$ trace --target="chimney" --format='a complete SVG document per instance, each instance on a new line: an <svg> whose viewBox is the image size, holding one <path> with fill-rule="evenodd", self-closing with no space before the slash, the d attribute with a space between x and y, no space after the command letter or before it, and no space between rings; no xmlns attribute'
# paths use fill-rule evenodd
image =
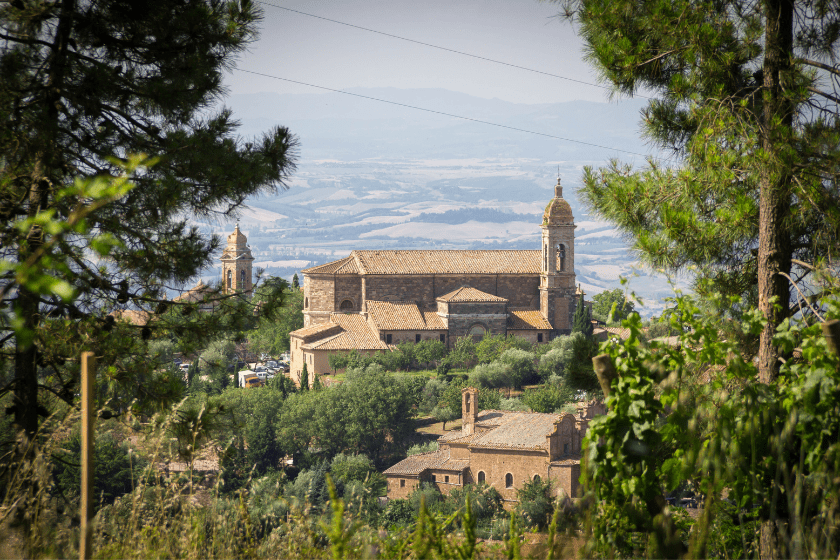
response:
<svg viewBox="0 0 840 560"><path fill-rule="evenodd" d="M468 387L462 390L462 434L469 435L474 434L475 424L478 415L477 404L478 390L472 387Z"/></svg>

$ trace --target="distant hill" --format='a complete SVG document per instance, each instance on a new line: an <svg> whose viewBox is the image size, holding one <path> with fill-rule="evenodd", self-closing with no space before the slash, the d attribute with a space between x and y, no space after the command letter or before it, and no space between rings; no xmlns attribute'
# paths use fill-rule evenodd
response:
<svg viewBox="0 0 840 560"><path fill-rule="evenodd" d="M225 101L242 124L242 137L254 136L277 124L287 126L301 139L299 166L288 191L248 201L249 208L239 218L257 262L267 273L288 278L303 268L345 256L353 249L539 248L541 211L551 197L559 168L565 191L578 223L576 253L578 280L589 294L617 287L619 275L632 275L634 259L611 225L590 219L575 194L584 165L603 166L612 156L641 165L645 158L627 154L339 94L264 94L235 95ZM534 105L517 104L437 89L406 90L379 88L349 90L354 93L523 129L639 153L648 153L638 134L639 111L645 104L637 99L618 103L576 102ZM649 300L672 294L665 280L642 273L644 280L631 281L631 288ZM225 233L233 226L210 222L199 223L205 231ZM208 270L207 281L219 272Z"/></svg>

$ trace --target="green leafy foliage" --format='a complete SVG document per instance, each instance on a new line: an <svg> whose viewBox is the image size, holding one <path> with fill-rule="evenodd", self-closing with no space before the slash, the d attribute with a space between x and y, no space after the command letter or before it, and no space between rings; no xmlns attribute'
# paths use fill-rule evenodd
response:
<svg viewBox="0 0 840 560"><path fill-rule="evenodd" d="M147 461L131 452L127 445L117 443L111 435L103 434L96 438L93 457L94 473L94 504L97 509L104 504L111 504L117 498L131 492L133 488L143 476ZM63 444L56 455L53 465L53 476L56 483L56 490L68 497L79 497L81 483L81 436L77 431Z"/></svg>
<svg viewBox="0 0 840 560"><path fill-rule="evenodd" d="M619 322L627 318L635 309L634 303L626 297L624 292L620 289L606 290L592 297L592 311L593 317L607 323L615 322Z"/></svg>
<svg viewBox="0 0 840 560"><path fill-rule="evenodd" d="M289 288L284 280L277 278L269 278L257 287L254 294L254 303L258 306L264 301L270 301L277 298L278 294L282 297L283 305L268 317L260 316L255 329L248 333L248 342L251 351L255 353L266 353L272 356L277 356L290 350L290 344L289 333L303 327L303 294L300 290L293 287Z"/></svg>
<svg viewBox="0 0 840 560"><path fill-rule="evenodd" d="M593 549L621 551L625 554L683 555L704 556L712 549L741 557L754 552L755 522L783 520L788 524L781 537L785 555L801 555L806 549L819 556L835 554L837 530L824 522L824 517L840 493L840 486L828 473L838 469L840 422L837 417L840 357L828 351L819 326L782 324L774 342L787 351L801 347L802 359L783 363L778 381L771 385L757 383L757 367L741 356L735 341L721 337L715 317L705 317L691 300L680 296L671 322L691 326L681 336L681 348L652 343L647 348L639 344L640 321L635 314L623 323L632 334L626 342L604 345L619 374L611 388L607 414L592 420L586 439L587 469L583 477L588 494L603 507L593 517ZM703 496L704 514L689 541L685 524L662 509L662 494L686 486ZM764 323L758 312L745 313L744 332L760 332ZM737 538L727 526L735 512L745 532ZM830 318L838 315L838 304L829 301L824 304ZM812 538L813 532L835 535L828 540ZM734 512L721 503L724 497L738 509ZM650 541L636 539L639 534L650 535Z"/></svg>
<svg viewBox="0 0 840 560"><path fill-rule="evenodd" d="M275 127L254 141L239 138L231 111L213 109L223 91L221 76L254 37L260 15L254 3L188 2L163 0L150 9L111 0L91 4L34 2L22 8L5 3L0 15L4 43L0 49L0 113L4 123L0 137L0 235L3 239L2 308L14 310L15 321L3 321L17 370L15 425L32 437L55 394L71 405L79 372L72 362L81 346L95 352L109 392L103 396L122 409L132 406L145 413L178 401L177 387L142 361L144 342L170 330L182 343L201 345L225 330L236 332L253 322L253 308L240 296L225 296L210 286L206 295L217 303L214 314L198 313L199 301L170 301L165 287L185 285L214 260L221 241L189 225L189 216L233 215L247 197L286 188L298 141L285 128ZM164 316L147 324L120 323L117 316L125 310ZM173 325L162 308L167 306L185 312ZM43 367L57 372L48 385L41 384Z"/></svg>
<svg viewBox="0 0 840 560"><path fill-rule="evenodd" d="M572 333L583 333L587 338L592 336L594 328L592 324L589 310L584 302L584 295L582 292L577 302L573 319L573 324Z"/></svg>
<svg viewBox="0 0 840 560"><path fill-rule="evenodd" d="M574 401L574 395L572 390L565 385L558 387L554 385L544 385L535 389L530 389L526 390L521 399L523 404L530 408L533 412L550 413L559 411L566 405Z"/></svg>

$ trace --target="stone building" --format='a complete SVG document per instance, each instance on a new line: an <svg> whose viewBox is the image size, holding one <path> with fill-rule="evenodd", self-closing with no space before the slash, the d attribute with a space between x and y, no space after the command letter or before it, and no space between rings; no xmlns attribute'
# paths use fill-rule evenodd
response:
<svg viewBox="0 0 840 560"><path fill-rule="evenodd" d="M221 257L222 265L222 280L225 293L240 292L250 293L253 288L252 264L254 260L245 235L241 233L237 224L233 233L228 236L226 246Z"/></svg>
<svg viewBox="0 0 840 560"><path fill-rule="evenodd" d="M402 341L439 340L449 346L460 336L480 337L486 334L513 334L537 342L546 342L555 335L570 333L577 302L574 266L574 220L570 206L563 196L559 178L553 196L545 209L540 227L542 234L542 250L413 250L353 251L348 257L302 271L304 291L304 328L290 333L291 353L290 375L298 383L304 362L311 376L330 372L327 359L330 353L355 349L366 352L385 351Z"/></svg>
<svg viewBox="0 0 840 560"><path fill-rule="evenodd" d="M423 481L447 494L455 488L474 483L486 483L498 490L507 504L516 502L516 491L526 483L536 479L551 480L555 494L562 490L569 497L578 497L581 444L590 420L595 416L606 412L603 403L592 402L580 406L577 414L549 414L487 410L478 412L476 407L478 391L472 387L462 390L462 429L448 432L438 439L439 447L438 451L411 456L384 471L387 481L387 492L390 499L406 497Z"/></svg>

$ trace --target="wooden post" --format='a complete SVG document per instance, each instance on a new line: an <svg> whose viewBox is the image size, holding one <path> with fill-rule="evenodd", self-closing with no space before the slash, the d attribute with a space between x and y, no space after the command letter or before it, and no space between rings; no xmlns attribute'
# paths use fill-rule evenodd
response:
<svg viewBox="0 0 840 560"><path fill-rule="evenodd" d="M822 331L830 350L837 355L840 355L840 321L834 319L822 323Z"/></svg>
<svg viewBox="0 0 840 560"><path fill-rule="evenodd" d="M602 354L592 358L593 366L597 377L605 398L610 397L611 387L611 382L619 376L608 354Z"/></svg>
<svg viewBox="0 0 840 560"><path fill-rule="evenodd" d="M92 556L92 516L93 510L92 503L94 491L94 466L93 462L94 440L94 387L96 368L94 352L83 352L81 356L81 396L82 400L81 415L81 528L79 554L80 560L89 560Z"/></svg>

